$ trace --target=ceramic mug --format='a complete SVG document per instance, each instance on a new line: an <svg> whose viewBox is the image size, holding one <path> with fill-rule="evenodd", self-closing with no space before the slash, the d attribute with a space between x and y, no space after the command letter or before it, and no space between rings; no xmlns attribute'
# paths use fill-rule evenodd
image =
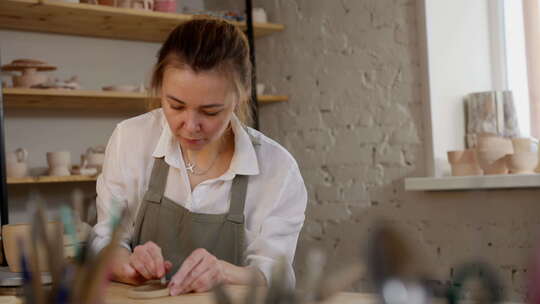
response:
<svg viewBox="0 0 540 304"><path fill-rule="evenodd" d="M23 252L27 257L27 261L30 260L28 256L32 240L32 229L31 224L10 224L2 226L2 241L8 265L11 272L22 272L22 268L20 264L20 257ZM40 271L48 271L48 263L44 249L44 246L42 242L38 242L37 247L38 259L40 268ZM61 233L63 236L63 225L59 222L48 222L46 225L47 235L51 237L57 233ZM23 247L21 249L20 245L19 238L22 242Z"/></svg>

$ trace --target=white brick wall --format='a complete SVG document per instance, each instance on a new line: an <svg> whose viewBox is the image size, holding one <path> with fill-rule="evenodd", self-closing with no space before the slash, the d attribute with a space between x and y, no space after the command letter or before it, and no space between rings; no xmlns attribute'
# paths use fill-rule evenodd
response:
<svg viewBox="0 0 540 304"><path fill-rule="evenodd" d="M536 190L519 190L418 193L403 191L403 179L407 176L420 176L424 174L423 106L420 99L418 39L416 28L416 9L414 0L278 0L272 1L254 0L254 6L265 8L271 21L285 24L286 31L256 41L258 76L272 92L290 95L290 102L261 107L261 130L284 145L298 159L309 193L309 204L306 221L297 250L296 269L300 281L305 271L304 258L308 249L313 246L323 248L331 257L328 269L335 269L361 257L361 245L365 242L374 219L382 217L395 224L407 235L418 252L420 263L437 279L446 281L457 264L467 259L481 257L498 269L508 289L506 298L523 301L528 258L540 231L540 192ZM223 7L242 6L241 0L218 3ZM354 288L368 291L369 285L363 280Z"/></svg>

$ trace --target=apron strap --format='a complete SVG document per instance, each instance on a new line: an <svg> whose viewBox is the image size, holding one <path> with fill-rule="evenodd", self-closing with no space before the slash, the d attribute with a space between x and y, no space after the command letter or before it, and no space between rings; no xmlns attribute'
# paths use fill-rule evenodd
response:
<svg viewBox="0 0 540 304"><path fill-rule="evenodd" d="M244 217L244 209L247 191L249 176L245 175L236 175L234 179L231 188L231 199L229 212L227 216L227 219L232 222L240 224L243 224L245 220ZM261 144L259 139L254 136L250 133L248 128L244 127L244 129L249 136L254 147L256 150Z"/></svg>
<svg viewBox="0 0 540 304"><path fill-rule="evenodd" d="M237 175L234 179L231 188L231 195L230 208L227 217L228 220L239 224L244 223L244 208L247 190L248 176L244 175Z"/></svg>
<svg viewBox="0 0 540 304"><path fill-rule="evenodd" d="M161 158L155 158L151 175L147 192L146 193L144 199L150 201L160 203L165 190L169 168L163 157Z"/></svg>

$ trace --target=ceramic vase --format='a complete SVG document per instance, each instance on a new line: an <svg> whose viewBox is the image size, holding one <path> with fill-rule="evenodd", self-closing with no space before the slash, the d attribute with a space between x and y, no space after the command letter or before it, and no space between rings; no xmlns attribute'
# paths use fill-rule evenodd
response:
<svg viewBox="0 0 540 304"><path fill-rule="evenodd" d="M71 175L70 171L71 163L71 155L69 151L58 151L54 152L47 152L47 162L49 166L49 176L67 176Z"/></svg>

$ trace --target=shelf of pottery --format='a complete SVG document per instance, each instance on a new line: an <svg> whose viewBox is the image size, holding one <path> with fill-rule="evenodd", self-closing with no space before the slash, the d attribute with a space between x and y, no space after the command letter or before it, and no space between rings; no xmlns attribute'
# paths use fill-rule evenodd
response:
<svg viewBox="0 0 540 304"><path fill-rule="evenodd" d="M539 159L539 143L536 138L528 137L521 137L519 132L517 118L511 91L470 93L465 99L467 129L466 142L468 149L456 151L448 151L447 155L451 168L452 176L502 175L507 174L535 174L540 172Z"/></svg>
<svg viewBox="0 0 540 304"><path fill-rule="evenodd" d="M105 148L102 146L88 148L85 154L81 155L81 161L80 165L72 165L71 154L69 151L61 151L47 152L46 156L48 167L46 173L38 176L30 176L28 164L27 165L28 152L22 148L6 153L6 162L7 184L14 184L45 183L72 182L82 182L95 181L97 176L101 171L105 154Z"/></svg>
<svg viewBox="0 0 540 304"><path fill-rule="evenodd" d="M171 0L100 0L96 3L70 3L74 1L44 0L1 0L0 5L0 28L5 29L44 32L139 41L162 42L173 28L180 23L195 18L196 14L176 14L175 2ZM46 77L42 72L55 70L56 67L39 60L20 59L3 66L3 71L13 73L13 87L6 83L3 90L6 108L86 109L101 110L101 109L136 112L145 112L148 98L143 86L130 84L110 85L104 84L101 91L82 90L76 77L62 81ZM265 11L257 9L253 11L255 21L254 26L255 37L260 37L284 30L284 25L267 23ZM258 101L263 104L288 101L288 96L270 95L263 95L265 85L257 84ZM233 12L200 12L205 14L227 19L245 29L242 16Z"/></svg>
<svg viewBox="0 0 540 304"><path fill-rule="evenodd" d="M201 14L222 18L245 29L246 25L243 15L236 12L201 12L194 14L176 14L176 0L86 0L92 3L81 3L77 0L0 0L0 29L6 29L65 34L82 36L155 42L163 42L171 30L180 23L195 18ZM34 59L18 59L1 67L3 72L11 73L11 85L4 81L3 90L5 108L72 110L115 110L125 112L145 112L150 98L144 86L129 84L103 85L101 91L82 90L76 76L66 80L54 79L42 72L57 70L56 66ZM29 169L26 162L27 152L23 149L7 153L7 166L8 184L72 182L82 182L95 181L100 170L104 155L101 148L93 148L81 157L81 165L71 166L71 154L67 151L47 152L48 171L40 176L29 176ZM260 37L284 30L284 25L268 23L265 12L260 9L253 9L255 37ZM288 101L288 96L264 95L264 84L257 84L258 101L263 104Z"/></svg>

